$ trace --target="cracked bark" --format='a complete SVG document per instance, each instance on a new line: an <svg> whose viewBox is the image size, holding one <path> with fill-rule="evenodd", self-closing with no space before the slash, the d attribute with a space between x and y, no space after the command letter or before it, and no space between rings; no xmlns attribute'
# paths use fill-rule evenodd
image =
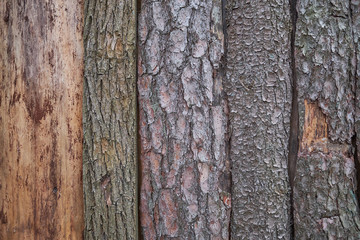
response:
<svg viewBox="0 0 360 240"><path fill-rule="evenodd" d="M289 138L292 92L291 85L291 56L290 35L291 25L289 1L240 1L228 0L227 5L227 46L226 91L228 96L230 113L231 139L230 144L231 148L230 157L232 164L232 204L231 235L233 239L290 239L291 232L290 223L290 191L288 176L288 144Z"/></svg>
<svg viewBox="0 0 360 240"><path fill-rule="evenodd" d="M295 234L296 239L359 239L360 233L360 226L358 205L356 197L356 171L354 161L354 151L351 141L355 133L355 106L360 103L355 103L356 71L357 66L356 55L358 51L359 17L359 1L326 1L311 1L299 0L297 8L299 14L297 24L296 43L296 66L299 90L300 144L297 169L294 188Z"/></svg>
<svg viewBox="0 0 360 240"><path fill-rule="evenodd" d="M84 30L85 62L84 111L83 117L84 135L84 186L85 208L85 239L138 239L137 186L136 107L136 0L127 1L115 0L101 1L87 0L85 7L85 26Z"/></svg>
<svg viewBox="0 0 360 240"><path fill-rule="evenodd" d="M81 120L83 69L82 21L82 2L66 0L62 1L1 1L0 8L0 73L0 220L0 239L83 239L82 154L82 131Z"/></svg>
<svg viewBox="0 0 360 240"><path fill-rule="evenodd" d="M223 95L222 83L223 79L222 61L224 42L221 0L189 1L180 0L155 2L147 0L142 2L139 18L139 43L138 82L141 144L141 169L140 216L142 233L145 239L168 239L172 238L193 239L229 239L230 199L230 184L229 163L226 144L227 111Z"/></svg>

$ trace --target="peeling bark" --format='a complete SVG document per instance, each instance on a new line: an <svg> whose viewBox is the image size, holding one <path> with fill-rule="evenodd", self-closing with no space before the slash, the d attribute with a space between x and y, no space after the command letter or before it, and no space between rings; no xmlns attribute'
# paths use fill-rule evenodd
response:
<svg viewBox="0 0 360 240"><path fill-rule="evenodd" d="M127 1L115 0L101 1L87 0L85 10L85 27L84 31L85 61L84 110L83 118L84 132L84 185L85 207L85 239L138 239L137 187L136 107L136 0Z"/></svg>
<svg viewBox="0 0 360 240"><path fill-rule="evenodd" d="M295 239L360 239L360 225L358 205L356 197L356 173L354 159L354 151L351 141L354 135L355 97L356 52L358 47L354 39L354 22L351 7L351 1L312 1L298 0L298 16L296 39L296 66L299 86L300 136L301 141L294 189L295 231Z"/></svg>
<svg viewBox="0 0 360 240"><path fill-rule="evenodd" d="M233 210L231 224L231 234L233 239L290 239L290 199L288 173L288 146L291 109L291 54L290 37L291 25L289 1L239 1L229 0L227 4L227 68L226 91L228 95L230 112L231 139L230 144L231 148L230 157L232 164L232 202Z"/></svg>
<svg viewBox="0 0 360 240"><path fill-rule="evenodd" d="M145 239L168 239L172 238L191 239L229 239L230 195L230 179L228 155L226 149L227 112L222 87L223 76L222 63L223 50L222 2L217 0L198 1L194 0L186 1L180 0L156 2L146 0L142 2L139 20L139 46L138 79L141 146L141 172L140 215L142 232Z"/></svg>
<svg viewBox="0 0 360 240"><path fill-rule="evenodd" d="M0 124L0 239L83 239L82 151L82 129L81 122L82 114L83 48L82 42L83 12L81 1L2 1L0 4Z"/></svg>

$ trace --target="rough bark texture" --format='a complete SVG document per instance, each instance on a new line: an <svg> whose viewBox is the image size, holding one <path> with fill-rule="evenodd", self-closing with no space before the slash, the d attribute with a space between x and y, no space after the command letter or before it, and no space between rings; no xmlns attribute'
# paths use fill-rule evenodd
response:
<svg viewBox="0 0 360 240"><path fill-rule="evenodd" d="M226 91L228 95L230 113L231 139L230 143L231 147L230 156L232 163L232 204L233 208L231 224L231 233L233 239L290 239L290 211L289 188L287 166L291 102L290 35L291 27L289 1L239 1L229 0L227 4L227 72Z"/></svg>
<svg viewBox="0 0 360 240"><path fill-rule="evenodd" d="M357 45L355 45L353 28L354 19L359 19L357 15L352 20L351 1L329 0L316 1L298 0L298 15L296 39L296 65L299 89L300 133L301 142L294 191L295 227L295 239L360 239L360 224L357 200L355 195L356 187L356 173L354 161L354 151L351 141L354 136L356 54ZM358 1L354 1L355 6L359 7ZM358 14L358 10L353 12Z"/></svg>
<svg viewBox="0 0 360 240"><path fill-rule="evenodd" d="M179 0L156 2L145 0L142 4L139 19L139 52L138 75L141 147L141 172L142 176L140 200L140 220L144 239L225 239L229 239L230 199L230 184L229 163L226 148L226 140L227 112L224 100L222 85L223 28L222 23L222 8L220 0L190 1Z"/></svg>
<svg viewBox="0 0 360 240"><path fill-rule="evenodd" d="M86 239L138 239L137 187L136 109L136 1L112 0L105 1L87 0L85 7L85 28L84 32L85 58L84 111L84 184L86 229L85 234Z"/></svg>
<svg viewBox="0 0 360 240"><path fill-rule="evenodd" d="M352 12L351 12L353 28L352 27L353 32L355 51L356 56L355 61L355 81L356 85L355 96L355 129L356 139L354 138L356 146L356 151L355 164L357 172L357 193L358 205L360 202L360 190L359 186L360 182L360 0L355 1L351 1Z"/></svg>
<svg viewBox="0 0 360 240"><path fill-rule="evenodd" d="M82 113L83 52L82 35L83 10L81 1L33 1L8 1L2 0L0 6L0 154L0 239L83 239L83 233L82 151L82 127L81 123Z"/></svg>

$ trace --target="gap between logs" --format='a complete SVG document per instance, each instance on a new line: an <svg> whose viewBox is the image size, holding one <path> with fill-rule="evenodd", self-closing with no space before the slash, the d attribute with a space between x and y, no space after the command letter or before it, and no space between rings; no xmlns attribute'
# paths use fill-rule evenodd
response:
<svg viewBox="0 0 360 240"><path fill-rule="evenodd" d="M290 122L289 150L288 159L288 172L290 185L291 189L290 194L290 215L291 235L291 239L295 239L294 232L294 225L293 192L294 181L296 169L297 156L298 156L299 141L298 137L299 133L299 120L298 99L297 78L296 74L295 57L295 42L296 32L297 12L296 8L297 0L289 0L291 21L292 26L291 31L291 42L290 47L291 61L290 65L291 69L292 95L291 117Z"/></svg>
<svg viewBox="0 0 360 240"><path fill-rule="evenodd" d="M139 15L141 11L141 0L136 0L136 28L135 26L136 32L136 48L135 52L136 64L136 82L135 80L136 88L136 111L136 138L135 143L136 141L136 146L137 152L136 150L137 172L137 205L136 203L138 209L137 230L137 239L141 239L140 240L144 239L142 232L140 219L141 215L140 210L140 196L142 180L141 168L141 164L142 164L140 159L141 153L141 147L140 130L139 132L140 126L140 115L139 94L137 85L138 78L139 80L138 68L139 60L138 62L139 56L139 40L138 42L139 36L138 30L139 22Z"/></svg>

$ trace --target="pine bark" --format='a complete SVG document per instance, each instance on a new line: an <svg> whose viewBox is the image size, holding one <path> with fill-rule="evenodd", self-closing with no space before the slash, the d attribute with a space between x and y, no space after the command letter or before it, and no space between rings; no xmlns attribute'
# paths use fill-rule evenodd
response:
<svg viewBox="0 0 360 240"><path fill-rule="evenodd" d="M360 239L360 225L358 201L356 197L357 182L356 178L355 151L356 145L351 142L355 140L355 106L359 104L356 100L356 85L358 80L356 76L359 26L356 22L359 18L359 1L330 1L326 0L318 1L312 1L298 0L298 14L296 40L296 69L299 92L300 142L297 171L295 180L294 193L295 239Z"/></svg>
<svg viewBox="0 0 360 240"><path fill-rule="evenodd" d="M62 1L8 1L2 0L0 6L0 149L0 239L83 239L83 233L82 151L82 124L83 46L82 42L83 14L82 2L66 0Z"/></svg>
<svg viewBox="0 0 360 240"><path fill-rule="evenodd" d="M289 139L292 95L291 72L291 49L290 38L291 26L289 1L239 1L229 0L226 7L227 35L227 45L226 92L229 100L231 137L230 144L230 157L232 164L232 206L231 235L233 239L290 239L290 199L288 173L288 143Z"/></svg>
<svg viewBox="0 0 360 240"><path fill-rule="evenodd" d="M142 4L139 19L139 45L138 80L141 147L141 173L140 214L141 228L144 239L229 239L230 200L230 184L229 162L226 143L227 113L222 85L223 77L222 60L224 49L224 40L222 18L222 4L220 0L190 1L177 0L156 2L145 0Z"/></svg>
<svg viewBox="0 0 360 240"><path fill-rule="evenodd" d="M94 0L87 0L85 6L85 26L84 31L85 63L84 104L83 124L84 128L84 185L85 207L85 239L138 239L138 224L137 167L136 92L136 0L125 1L119 0L98 1Z"/></svg>

